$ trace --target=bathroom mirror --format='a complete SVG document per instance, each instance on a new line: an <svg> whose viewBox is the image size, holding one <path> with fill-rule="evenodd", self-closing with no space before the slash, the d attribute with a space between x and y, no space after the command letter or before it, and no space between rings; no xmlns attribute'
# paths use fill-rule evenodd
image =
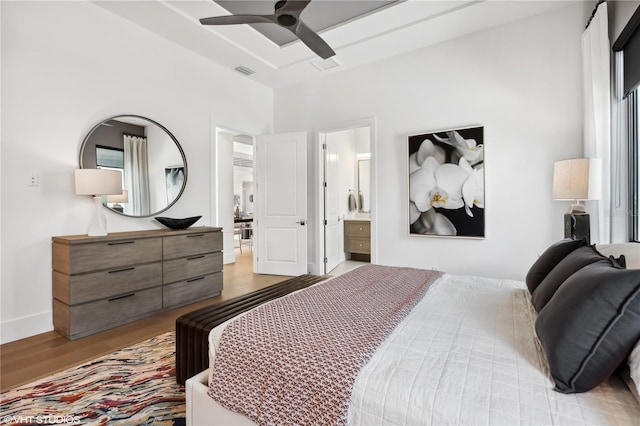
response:
<svg viewBox="0 0 640 426"><path fill-rule="evenodd" d="M361 203L359 200L358 205L359 211L364 212L370 212L370 159L358 159L358 167L357 171L358 175L358 199L362 198ZM361 193L362 197L359 197Z"/></svg>
<svg viewBox="0 0 640 426"><path fill-rule="evenodd" d="M93 168L114 169L122 172L124 190L122 195L103 197L103 205L115 212L126 216L139 217L153 216L167 209L179 199L186 185L187 179L187 162L182 148L174 136L162 125L148 118L135 115L118 115L110 118L99 123L91 129L82 143L79 160L81 168Z"/></svg>

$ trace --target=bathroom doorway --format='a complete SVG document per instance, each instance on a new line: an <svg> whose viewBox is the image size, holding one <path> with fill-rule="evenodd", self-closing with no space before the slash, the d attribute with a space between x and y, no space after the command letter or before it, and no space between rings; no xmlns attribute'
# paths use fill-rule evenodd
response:
<svg viewBox="0 0 640 426"><path fill-rule="evenodd" d="M365 119L345 123L341 123L319 130L317 135L319 159L319 192L318 209L319 225L318 232L320 273L338 273L365 262L375 261L375 234L373 205L375 205L375 180L373 176L372 152L374 152L375 119Z"/></svg>

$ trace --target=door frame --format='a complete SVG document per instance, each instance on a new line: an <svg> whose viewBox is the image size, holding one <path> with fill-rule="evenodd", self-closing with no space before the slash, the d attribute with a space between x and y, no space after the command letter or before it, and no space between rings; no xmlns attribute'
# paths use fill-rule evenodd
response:
<svg viewBox="0 0 640 426"><path fill-rule="evenodd" d="M217 124L211 119L210 126L210 186L209 190L210 196L210 208L211 226L222 227L223 215L218 198L220 193L219 188L219 183L221 181L219 161L220 161L218 154L219 150L219 132L223 132L236 135L244 135L253 138L253 154L255 162L255 143L256 135L252 133ZM235 262L234 243L232 242L232 248L231 253L223 256L225 264ZM253 264L253 271L257 271L257 265L256 254L252 250ZM232 209L224 209L229 212L223 214L233 216ZM255 175L256 171L254 161L254 194L255 192ZM254 244L257 237L254 232ZM254 209L254 218L256 213ZM230 233L233 234L233 229Z"/></svg>
<svg viewBox="0 0 640 426"><path fill-rule="evenodd" d="M377 263L377 222L376 218L377 214L377 172L377 158L376 154L377 150L376 140L377 128L377 124L375 116L365 118L327 124L316 129L315 134L316 150L317 160L316 169L317 169L315 186L317 189L317 202L316 213L318 219L315 234L318 250L316 254L316 262L318 273L323 275L325 272L324 255L325 251L324 228L324 216L325 206L323 181L324 183L324 155L322 146L326 134L336 132L358 128L368 127L370 132L371 169L370 184L371 182L370 195L371 217L371 264Z"/></svg>

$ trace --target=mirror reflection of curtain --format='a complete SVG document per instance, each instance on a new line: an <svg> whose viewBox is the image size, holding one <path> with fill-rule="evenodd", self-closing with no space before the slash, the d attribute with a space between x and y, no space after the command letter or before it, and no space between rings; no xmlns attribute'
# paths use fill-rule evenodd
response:
<svg viewBox="0 0 640 426"><path fill-rule="evenodd" d="M137 215L150 215L150 199L147 146L147 138L124 134L125 166L124 164L125 189L129 189L129 201L125 206L125 213Z"/></svg>

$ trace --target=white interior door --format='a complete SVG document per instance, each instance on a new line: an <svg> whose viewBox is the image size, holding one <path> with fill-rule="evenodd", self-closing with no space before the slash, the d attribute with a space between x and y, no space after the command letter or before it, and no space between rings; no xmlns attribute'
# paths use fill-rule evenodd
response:
<svg viewBox="0 0 640 426"><path fill-rule="evenodd" d="M325 137L325 149L324 174L325 212L324 216L325 224L324 228L325 248L325 268L324 273L328 273L344 260L343 239L343 229L339 206L339 158L338 149L333 142L328 141Z"/></svg>
<svg viewBox="0 0 640 426"><path fill-rule="evenodd" d="M307 246L307 136L304 132L283 134L258 136L256 142L256 181L257 220L254 232L257 249L256 273L298 276L308 272Z"/></svg>

